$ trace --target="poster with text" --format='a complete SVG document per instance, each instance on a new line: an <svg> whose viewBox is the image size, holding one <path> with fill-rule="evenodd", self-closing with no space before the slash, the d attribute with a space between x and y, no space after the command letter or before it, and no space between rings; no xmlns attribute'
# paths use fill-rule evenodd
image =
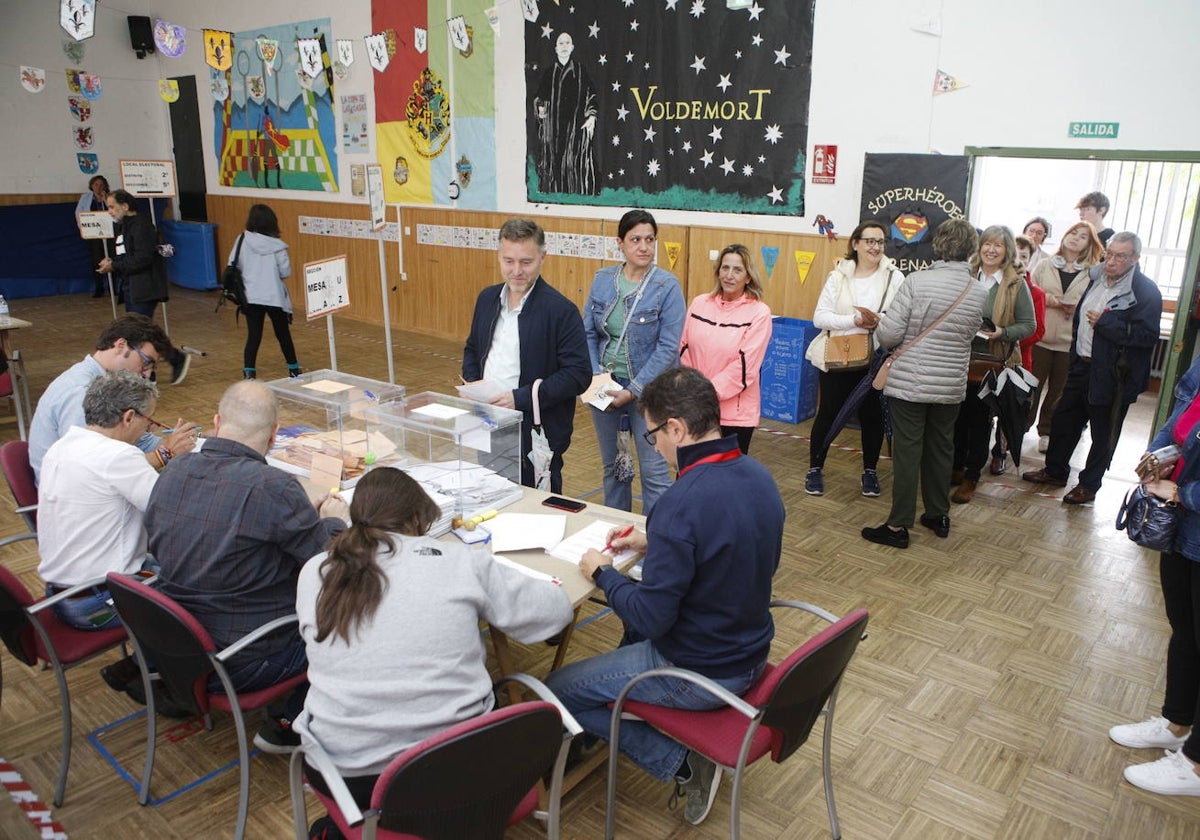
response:
<svg viewBox="0 0 1200 840"><path fill-rule="evenodd" d="M864 166L860 219L878 219L888 231L887 255L896 261L898 269L906 274L927 268L934 262L932 240L937 227L946 219L965 219L968 164L966 156L923 154L875 154L867 153Z"/></svg>
<svg viewBox="0 0 1200 840"><path fill-rule="evenodd" d="M343 124L342 137L343 151L349 154L364 154L369 152L368 113L366 98L366 94L341 95L341 108Z"/></svg>
<svg viewBox="0 0 1200 840"><path fill-rule="evenodd" d="M804 177L811 76L814 0L789 0L730 10L724 3L683 0L576 0L572 4L530 3L525 28L527 150L526 173L529 201L785 215L804 214Z"/></svg>

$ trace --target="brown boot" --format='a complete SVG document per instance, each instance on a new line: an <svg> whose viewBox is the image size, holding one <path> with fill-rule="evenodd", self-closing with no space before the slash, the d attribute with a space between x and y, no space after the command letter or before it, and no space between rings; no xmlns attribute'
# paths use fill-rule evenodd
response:
<svg viewBox="0 0 1200 840"><path fill-rule="evenodd" d="M977 485L977 481L964 478L962 482L951 495L951 502L958 504L963 504L971 502L974 496Z"/></svg>
<svg viewBox="0 0 1200 840"><path fill-rule="evenodd" d="M957 486L962 484L964 477L964 468L954 468L951 475L950 484L952 486Z"/></svg>

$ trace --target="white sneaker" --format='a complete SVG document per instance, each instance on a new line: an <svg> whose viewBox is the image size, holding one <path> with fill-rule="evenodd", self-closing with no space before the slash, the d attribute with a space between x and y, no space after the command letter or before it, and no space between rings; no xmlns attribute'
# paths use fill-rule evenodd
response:
<svg viewBox="0 0 1200 840"><path fill-rule="evenodd" d="M1048 435L1043 435L1039 437L1039 441L1037 447L1037 452L1043 454L1047 452L1049 445L1050 439Z"/></svg>
<svg viewBox="0 0 1200 840"><path fill-rule="evenodd" d="M1167 751L1164 757L1156 761L1127 767L1124 771L1124 776L1131 784L1148 791L1159 794L1167 795L1200 796L1200 777L1191 761L1182 755L1181 751Z"/></svg>
<svg viewBox="0 0 1200 840"><path fill-rule="evenodd" d="M1178 750L1187 739L1188 735L1176 736L1168 729L1169 721L1158 715L1140 723L1114 726L1109 731L1109 737L1118 744L1136 749L1155 748L1170 750Z"/></svg>

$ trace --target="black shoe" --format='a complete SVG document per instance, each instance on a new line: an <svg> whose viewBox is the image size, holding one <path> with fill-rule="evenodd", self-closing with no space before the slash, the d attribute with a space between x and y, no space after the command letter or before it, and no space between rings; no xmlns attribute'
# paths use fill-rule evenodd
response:
<svg viewBox="0 0 1200 840"><path fill-rule="evenodd" d="M140 687L141 681L141 672L139 667L132 657L126 657L100 669L100 675L106 684L115 691L125 692L130 683L136 681Z"/></svg>
<svg viewBox="0 0 1200 840"><path fill-rule="evenodd" d="M907 548L909 544L909 536L907 528L893 530L885 523L875 528L863 528L861 532L862 537L871 542L887 546L899 548Z"/></svg>
<svg viewBox="0 0 1200 840"><path fill-rule="evenodd" d="M947 515L938 516L922 515L919 520L921 525L932 530L939 538L947 538L950 531L950 519Z"/></svg>
<svg viewBox="0 0 1200 840"><path fill-rule="evenodd" d="M300 736L292 730L290 722L283 718L268 717L253 739L254 745L265 752L284 755L290 755L300 744Z"/></svg>
<svg viewBox="0 0 1200 840"><path fill-rule="evenodd" d="M326 816L318 819L310 826L308 836L310 840L345 840L344 836L331 817Z"/></svg>
<svg viewBox="0 0 1200 840"><path fill-rule="evenodd" d="M198 710L189 705L178 702L163 686L161 682L152 682L152 689L154 693L155 707L156 714L178 719L189 719L197 716ZM124 692L133 700L140 705L146 705L146 700L143 683L140 678L125 685Z"/></svg>

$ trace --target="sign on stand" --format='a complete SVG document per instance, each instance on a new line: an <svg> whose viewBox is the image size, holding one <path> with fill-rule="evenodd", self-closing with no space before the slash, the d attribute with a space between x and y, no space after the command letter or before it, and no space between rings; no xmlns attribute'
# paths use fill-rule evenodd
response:
<svg viewBox="0 0 1200 840"><path fill-rule="evenodd" d="M385 340L388 368L388 382L395 385L394 363L391 334L389 293L383 232L386 222L386 206L382 167L378 164L366 164L367 191L371 217L372 229L376 234L378 254Z"/></svg>
<svg viewBox="0 0 1200 840"><path fill-rule="evenodd" d="M166 160L120 160L120 169L123 188L133 196L158 197L176 196L176 186L174 162Z"/></svg>
<svg viewBox="0 0 1200 840"><path fill-rule="evenodd" d="M306 299L306 315L309 322L325 315L327 322L327 328L330 350L331 369L338 370L335 338L332 317L333 312L349 307L347 259L344 254L333 258L306 263L304 267L304 276Z"/></svg>
<svg viewBox="0 0 1200 840"><path fill-rule="evenodd" d="M107 211L88 211L76 214L81 238L85 240L101 239L105 259L109 256L107 240L114 238L113 219ZM114 321L117 317L116 298L112 274L106 275L111 307Z"/></svg>
<svg viewBox="0 0 1200 840"><path fill-rule="evenodd" d="M366 171L367 188L372 226L372 231L380 231L385 225L386 217L384 185L381 164L367 164Z"/></svg>

